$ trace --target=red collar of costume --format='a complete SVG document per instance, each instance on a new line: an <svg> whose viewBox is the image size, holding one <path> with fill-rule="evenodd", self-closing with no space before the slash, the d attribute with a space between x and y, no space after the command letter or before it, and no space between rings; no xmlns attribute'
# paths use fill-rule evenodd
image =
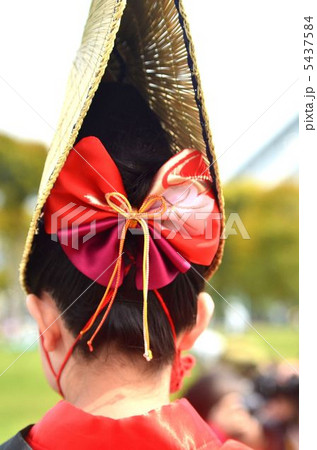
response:
<svg viewBox="0 0 317 450"><path fill-rule="evenodd" d="M98 450L113 449L121 449L138 450L142 448L150 450L164 449L199 448L208 443L210 449L219 449L218 441L208 426L198 415L186 399L181 399L159 409L153 410L146 414L116 420L100 416L92 415L81 410L66 401L62 401L46 413L44 417L31 429L27 439L30 446L35 449L55 450L90 449Z"/></svg>
<svg viewBox="0 0 317 450"><path fill-rule="evenodd" d="M231 440L226 442L222 445L212 430L202 419L186 399L181 399L145 414L116 420L100 416L94 416L79 409L66 401L62 401L46 413L44 417L35 425L31 429L26 439L33 450L75 450L82 449L107 450L105 449L154 450L160 449L169 450L183 449L188 450L252 450L245 445Z"/></svg>

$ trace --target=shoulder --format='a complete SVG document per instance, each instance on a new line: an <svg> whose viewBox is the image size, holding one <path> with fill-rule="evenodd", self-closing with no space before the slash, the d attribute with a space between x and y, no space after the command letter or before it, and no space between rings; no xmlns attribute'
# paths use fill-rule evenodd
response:
<svg viewBox="0 0 317 450"><path fill-rule="evenodd" d="M25 428L17 433L17 434L7 441L2 444L0 444L0 450L31 450L31 448L28 444L25 439L29 432L32 427L32 425L30 425Z"/></svg>
<svg viewBox="0 0 317 450"><path fill-rule="evenodd" d="M231 440L228 440L221 446L219 450L252 450L251 448L239 442Z"/></svg>
<svg viewBox="0 0 317 450"><path fill-rule="evenodd" d="M183 398L178 402L181 404L183 411L185 410L194 426L193 432L193 436L195 436L195 442L196 446L194 448L198 450L252 450L251 448L239 442L231 440L226 441L224 444L221 444L215 434L209 426L200 416L197 412L187 400ZM185 417L181 417L182 422Z"/></svg>
<svg viewBox="0 0 317 450"><path fill-rule="evenodd" d="M215 443L213 442L206 443L200 447L196 447L196 450L253 450L253 449L239 442L231 440L227 440L223 445L215 446Z"/></svg>

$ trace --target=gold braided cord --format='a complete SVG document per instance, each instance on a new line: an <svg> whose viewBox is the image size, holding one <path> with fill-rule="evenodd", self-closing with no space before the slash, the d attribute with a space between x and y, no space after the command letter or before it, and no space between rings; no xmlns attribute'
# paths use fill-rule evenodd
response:
<svg viewBox="0 0 317 450"><path fill-rule="evenodd" d="M83 335L91 329L100 312L104 307L113 282L115 278L115 285L110 297L106 310L99 324L90 339L87 341L90 351L93 351L92 343L106 319L109 313L116 296L118 290L122 265L122 261L123 249L127 231L132 225L134 228L134 222L139 223L143 231L144 244L143 249L143 264L142 268L143 282L143 326L144 356L147 361L151 361L153 357L150 347L150 337L148 323L148 296L149 274L149 262L150 234L148 225L145 218L153 218L163 215L167 207L164 197L158 196L148 196L144 201L139 210L134 210L129 201L123 194L116 192L112 192L105 195L108 206L119 215L124 217L126 221L120 234L119 254L105 292L96 310L88 324L82 330L79 334ZM160 205L156 208L150 208L157 203Z"/></svg>

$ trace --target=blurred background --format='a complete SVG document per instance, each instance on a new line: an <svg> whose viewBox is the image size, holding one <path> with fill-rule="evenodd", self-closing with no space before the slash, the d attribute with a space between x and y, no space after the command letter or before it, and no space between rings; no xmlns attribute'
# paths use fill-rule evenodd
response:
<svg viewBox="0 0 317 450"><path fill-rule="evenodd" d="M256 448L296 449L298 440L298 380L297 376L298 358L298 105L297 61L293 57L296 46L294 28L295 14L284 0L272 3L196 0L184 0L196 50L226 200L226 244L222 266L207 287L215 302L215 314L209 329L199 340L194 350L198 363L182 391L222 439L233 436ZM59 399L49 388L42 374L36 343L37 331L24 306L25 299L18 282L18 267L47 149L52 138L62 104L68 72L78 47L91 0L75 0L48 2L19 0L15 2L2 2L0 6L0 159L0 375L0 442L9 437L22 427L37 420Z"/></svg>

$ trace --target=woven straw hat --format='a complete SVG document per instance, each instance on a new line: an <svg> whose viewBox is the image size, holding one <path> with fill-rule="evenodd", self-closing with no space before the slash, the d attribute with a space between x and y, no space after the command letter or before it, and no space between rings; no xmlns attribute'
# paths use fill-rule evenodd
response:
<svg viewBox="0 0 317 450"><path fill-rule="evenodd" d="M135 86L147 101L152 109L158 116L169 137L172 151L177 152L185 148L194 148L202 152L210 168L211 174L215 182L220 210L223 214L223 200L216 159L193 46L188 23L181 0L92 0L89 14L79 50L73 63L66 90L66 96L57 128L46 161L39 190L38 199L29 230L20 269L21 282L26 292L25 271L37 226L45 202L74 144L82 123L100 83L110 81L119 81L125 74L125 81ZM220 263L224 239L221 239L220 247L207 273L210 277Z"/></svg>

